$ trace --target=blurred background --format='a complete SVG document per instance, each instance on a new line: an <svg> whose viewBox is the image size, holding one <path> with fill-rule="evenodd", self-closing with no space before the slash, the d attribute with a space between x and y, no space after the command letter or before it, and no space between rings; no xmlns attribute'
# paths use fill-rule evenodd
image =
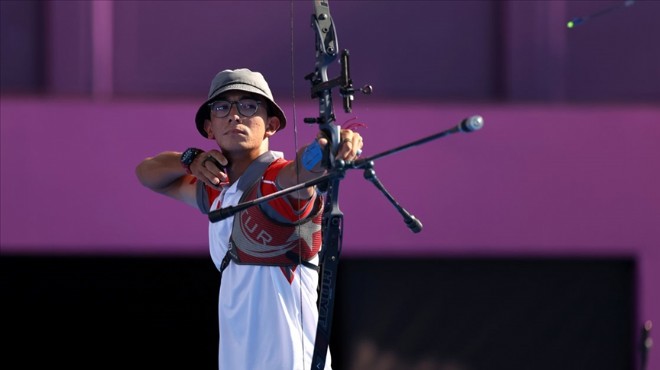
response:
<svg viewBox="0 0 660 370"><path fill-rule="evenodd" d="M373 85L373 95L356 95L352 113L344 112L335 92L337 124L364 123L365 157L450 129L469 116L482 115L485 127L477 132L452 135L376 160L375 172L394 198L425 225L421 233L412 233L386 198L359 173L349 172L342 182L339 202L345 221L331 348L335 369L437 369L441 370L522 369L660 369L659 351L644 352L643 324L660 321L660 98L660 1L330 1L340 49L348 49L354 86ZM136 180L133 169L144 158L166 150L184 151L186 147L214 148L194 129L194 113L206 97L211 79L221 69L246 67L263 73L288 118L287 129L275 136L270 146L290 156L319 130L302 119L318 116L318 102L310 98L310 84L304 77L314 70L315 56L311 1L60 1L4 0L0 2L1 173L0 266L2 353L0 366L8 370L60 365L69 368L217 368L217 274L208 257L207 218L196 210L146 190ZM587 21L571 29L566 23L578 16ZM339 76L338 65L329 70L330 79Z"/></svg>

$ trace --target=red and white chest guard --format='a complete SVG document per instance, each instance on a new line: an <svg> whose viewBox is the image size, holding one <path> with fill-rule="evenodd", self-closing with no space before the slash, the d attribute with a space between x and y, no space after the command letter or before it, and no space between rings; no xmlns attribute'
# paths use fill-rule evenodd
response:
<svg viewBox="0 0 660 370"><path fill-rule="evenodd" d="M245 264L279 266L295 266L311 260L319 253L322 243L322 219L323 201L321 196L316 195L310 200L304 203L313 202L302 207L298 206L296 200L285 196L250 207L236 214L234 218L228 253L237 264ZM259 180L254 182L243 194L239 203L253 200L278 190L275 186L275 180L278 170L272 171L270 167L265 176L258 176ZM277 162L274 166L279 167Z"/></svg>

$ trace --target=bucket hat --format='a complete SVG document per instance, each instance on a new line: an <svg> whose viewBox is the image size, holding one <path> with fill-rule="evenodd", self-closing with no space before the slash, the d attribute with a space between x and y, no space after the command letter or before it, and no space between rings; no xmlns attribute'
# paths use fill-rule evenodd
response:
<svg viewBox="0 0 660 370"><path fill-rule="evenodd" d="M195 117L196 127L202 136L208 137L204 127L204 121L210 117L210 110L208 103L212 102L221 94L230 90L235 90L258 94L266 99L268 103L280 121L280 126L278 131L282 129L286 126L286 118L281 108L275 102L269 86L264 77L261 73L242 68L233 70L228 69L218 72L212 81L208 95L208 99L199 107Z"/></svg>

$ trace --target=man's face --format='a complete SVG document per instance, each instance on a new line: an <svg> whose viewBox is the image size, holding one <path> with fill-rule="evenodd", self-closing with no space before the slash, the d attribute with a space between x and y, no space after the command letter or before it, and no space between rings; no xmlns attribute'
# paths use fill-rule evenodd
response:
<svg viewBox="0 0 660 370"><path fill-rule="evenodd" d="M267 117L267 101L258 95L239 91L229 91L216 98L210 108L210 117L205 126L210 138L215 140L224 151L249 150L260 148L266 138L270 137L279 127L279 120L275 117Z"/></svg>

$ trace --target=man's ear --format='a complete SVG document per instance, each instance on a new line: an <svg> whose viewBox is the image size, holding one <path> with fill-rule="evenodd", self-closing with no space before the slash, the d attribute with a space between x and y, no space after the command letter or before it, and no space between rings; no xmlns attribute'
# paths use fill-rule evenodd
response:
<svg viewBox="0 0 660 370"><path fill-rule="evenodd" d="M204 122L204 130L206 131L208 140L209 139L214 139L214 136L212 128L211 121L207 119Z"/></svg>
<svg viewBox="0 0 660 370"><path fill-rule="evenodd" d="M265 136L269 137L273 135L277 132L280 127L280 121L278 117L272 116L268 117L266 125Z"/></svg>

